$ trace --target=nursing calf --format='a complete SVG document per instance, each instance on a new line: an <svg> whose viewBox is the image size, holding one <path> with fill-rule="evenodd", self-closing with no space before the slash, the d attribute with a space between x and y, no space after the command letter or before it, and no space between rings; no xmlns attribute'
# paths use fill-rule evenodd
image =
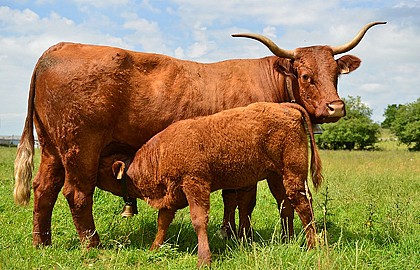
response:
<svg viewBox="0 0 420 270"><path fill-rule="evenodd" d="M260 180L267 179L278 182L283 187L285 195L299 216L305 229L308 247L315 246L316 234L310 194L307 183L308 167L308 154L307 137L302 116L308 128L311 148L311 173L314 186L318 187L322 180L320 160L313 136L311 123L305 110L297 104L255 103L248 106L228 110L209 116L176 122L152 138L137 152L126 173L130 196L141 198L153 207L159 209L157 234L151 248L155 249L162 245L168 228L177 210L189 206L192 223L198 238L198 265L210 264L211 260L207 231L208 217L210 206L210 192L221 189L235 189L253 186ZM99 179L110 178L110 169L105 168L113 163L112 168L115 174L121 174L126 164L122 161L113 162L115 156L102 157Z"/></svg>

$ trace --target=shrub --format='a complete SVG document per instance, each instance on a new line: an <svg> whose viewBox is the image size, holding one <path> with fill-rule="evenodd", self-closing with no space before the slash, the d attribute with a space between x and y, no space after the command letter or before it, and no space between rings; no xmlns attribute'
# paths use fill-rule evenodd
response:
<svg viewBox="0 0 420 270"><path fill-rule="evenodd" d="M402 106L403 105L392 104L390 105L388 105L383 115L385 118L385 120L381 123L381 127L385 129L390 129L393 121L395 120L396 114L400 106Z"/></svg>
<svg viewBox="0 0 420 270"><path fill-rule="evenodd" d="M372 110L367 105L362 102L360 97L354 97L350 96L346 99L343 99L346 105L346 116L335 123L322 124L323 134L317 136L318 145L322 149L330 149L334 150L343 149L351 150L356 149L363 150L373 148L375 143L378 141L379 129L379 125L375 123L371 120Z"/></svg>
<svg viewBox="0 0 420 270"><path fill-rule="evenodd" d="M410 150L416 151L420 151L420 98L414 102L399 106L395 114L395 119L391 123L391 131L396 135L400 142L407 145Z"/></svg>

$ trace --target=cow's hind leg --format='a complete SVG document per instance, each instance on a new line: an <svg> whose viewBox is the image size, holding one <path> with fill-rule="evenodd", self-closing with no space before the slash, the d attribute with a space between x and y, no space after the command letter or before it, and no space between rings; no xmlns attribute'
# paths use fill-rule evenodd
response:
<svg viewBox="0 0 420 270"><path fill-rule="evenodd" d="M51 244L51 220L53 208L64 182L64 170L61 161L59 157L48 152L47 147L43 147L41 154L41 160L38 172L33 182L34 196L33 225L33 244L36 246Z"/></svg>
<svg viewBox="0 0 420 270"><path fill-rule="evenodd" d="M198 178L188 177L184 181L183 186L183 190L186 196L190 209L190 214L193 226L198 238L198 266L210 265L211 261L211 254L209 246L207 230L208 222L208 218L210 207L210 185L203 180Z"/></svg>
<svg viewBox="0 0 420 270"><path fill-rule="evenodd" d="M239 220L239 229L238 234L240 238L247 237L252 237L251 222L251 216L256 203L257 184L251 187L238 190L237 193L238 198L237 200L238 204Z"/></svg>
<svg viewBox="0 0 420 270"><path fill-rule="evenodd" d="M287 198L285 189L282 181L281 176L270 176L267 180L269 188L272 194L276 200L281 219L282 233L282 240L285 241L289 240L293 237L294 233L294 228L293 224L294 216L294 210L288 198Z"/></svg>
<svg viewBox="0 0 420 270"><path fill-rule="evenodd" d="M93 156L89 153L100 153L91 147L91 152L74 149L67 151L65 164L66 174L63 193L67 200L72 214L74 224L78 233L80 239L82 243L86 243L86 247L94 247L100 244L99 236L96 230L92 213L93 199L93 195L96 184L98 167L99 157ZM83 149L90 149L86 145Z"/></svg>

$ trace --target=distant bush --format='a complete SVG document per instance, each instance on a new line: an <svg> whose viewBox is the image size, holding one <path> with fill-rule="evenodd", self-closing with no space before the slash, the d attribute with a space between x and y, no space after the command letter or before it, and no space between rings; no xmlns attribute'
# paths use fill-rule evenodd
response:
<svg viewBox="0 0 420 270"><path fill-rule="evenodd" d="M352 149L364 150L374 148L374 144L378 142L379 130L380 126L371 120L372 110L367 105L362 102L360 97L354 97L350 96L346 99L343 99L346 105L346 116L335 123L322 124L323 134L317 136L318 146L322 149L327 149L336 150L341 149L354 150Z"/></svg>
<svg viewBox="0 0 420 270"><path fill-rule="evenodd" d="M420 97L417 101L403 105L398 105L394 115L390 118L383 114L387 117L384 122L388 120L390 124L391 131L394 133L401 143L406 144L410 150L415 151L420 151ZM385 112L385 114L390 107L389 105Z"/></svg>
<svg viewBox="0 0 420 270"><path fill-rule="evenodd" d="M397 111L401 105L393 104L389 105L388 105L383 115L385 118L385 120L381 123L381 127L385 129L390 129L391 127L392 122L396 119L395 118Z"/></svg>

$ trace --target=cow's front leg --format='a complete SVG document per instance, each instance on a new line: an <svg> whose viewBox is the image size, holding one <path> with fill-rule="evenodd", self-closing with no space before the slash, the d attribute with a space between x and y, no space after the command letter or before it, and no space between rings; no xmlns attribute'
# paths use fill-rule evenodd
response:
<svg viewBox="0 0 420 270"><path fill-rule="evenodd" d="M236 233L235 212L238 205L237 198L237 191L235 190L222 190L222 194L224 206L224 211L223 222L220 231L222 236L226 238L230 238L231 237Z"/></svg>
<svg viewBox="0 0 420 270"><path fill-rule="evenodd" d="M159 248L163 243L168 229L170 224L174 218L176 211L176 210L169 209L165 208L161 208L163 209L159 209L158 218L158 230L154 241L151 247L151 251L152 250Z"/></svg>

